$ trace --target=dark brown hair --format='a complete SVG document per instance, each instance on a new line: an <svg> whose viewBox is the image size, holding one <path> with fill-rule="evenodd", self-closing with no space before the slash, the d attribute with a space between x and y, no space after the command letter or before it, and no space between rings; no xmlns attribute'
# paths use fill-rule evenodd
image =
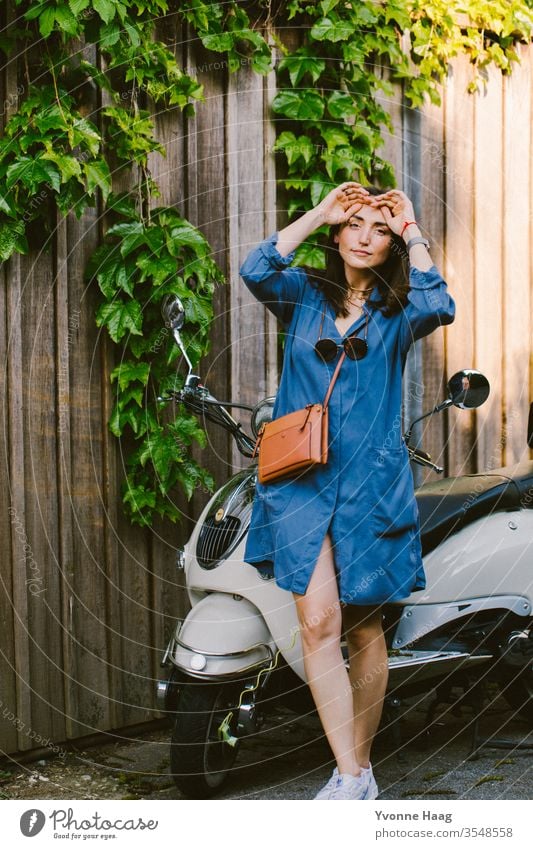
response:
<svg viewBox="0 0 533 849"><path fill-rule="evenodd" d="M375 302L375 306L386 316L390 316L399 311L406 302L409 289L409 264L404 240L393 232L388 260L384 264L373 270L377 283L380 300ZM326 252L326 269L321 273L317 273L316 269L306 269L315 284L323 293L334 309L337 316L346 316L350 313L346 308L345 303L348 287L345 274L344 262L334 238L342 225L333 225L330 229L329 237L325 246ZM371 195L381 194L388 190L367 185L367 189Z"/></svg>

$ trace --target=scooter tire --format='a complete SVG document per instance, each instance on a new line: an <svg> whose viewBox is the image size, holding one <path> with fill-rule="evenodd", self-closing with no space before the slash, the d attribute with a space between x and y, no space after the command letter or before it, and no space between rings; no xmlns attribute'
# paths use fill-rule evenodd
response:
<svg viewBox="0 0 533 849"><path fill-rule="evenodd" d="M235 715L239 692L236 688L226 684L203 682L188 682L180 685L175 721L170 750L171 771L176 785L187 798L196 799L205 799L216 795L229 778L238 753L238 742L234 747L218 739L218 727L232 709Z"/></svg>

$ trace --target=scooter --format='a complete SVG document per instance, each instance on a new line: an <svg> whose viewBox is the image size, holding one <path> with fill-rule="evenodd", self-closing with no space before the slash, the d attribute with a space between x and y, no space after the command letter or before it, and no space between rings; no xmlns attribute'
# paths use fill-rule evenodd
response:
<svg viewBox="0 0 533 849"><path fill-rule="evenodd" d="M387 643L389 674L386 705L400 705L402 699L436 690L442 702L457 684L470 693L473 687L495 682L510 705L533 725L533 461L526 460L517 465L427 483L416 489L427 587L404 600L383 605L383 625ZM254 494L257 466L255 461L235 475L209 500L184 548L178 551L177 566L186 583L192 610L180 620L161 660L169 675L157 685L159 705L174 721L171 749L171 771L178 788L190 798L205 798L215 795L231 775L241 742L258 730L272 706L281 704L301 713L314 709L304 670L296 611L291 594L278 587L271 576L242 561ZM184 321L183 305L172 296L163 305L164 317L189 368L183 387L173 396L189 410L231 432L241 453L251 460L260 426L271 419L274 398L266 398L254 407L215 399L194 372L180 335ZM449 379L447 398L412 423L404 437L412 461L440 473L444 472L427 453L410 445L414 425L421 419L450 408L473 409L485 402L491 389L485 376L473 369L464 369ZM243 408L251 413L252 438L229 413L228 408ZM529 415L528 444L533 448L533 403Z"/></svg>

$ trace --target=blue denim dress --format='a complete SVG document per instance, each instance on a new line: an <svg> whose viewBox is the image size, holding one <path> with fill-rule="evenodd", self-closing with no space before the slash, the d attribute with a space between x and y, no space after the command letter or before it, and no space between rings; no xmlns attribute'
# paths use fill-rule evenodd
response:
<svg viewBox="0 0 533 849"><path fill-rule="evenodd" d="M418 512L411 469L401 429L402 376L409 348L415 340L454 320L455 305L435 265L427 273L411 267L408 302L401 312L386 318L374 304L380 298L376 286L363 310L369 314L367 332L368 354L361 360L344 359L329 405L329 452L327 465L318 465L298 477L256 486L252 515L244 556L245 561L267 572L272 570L278 587L300 594L305 594L327 532L331 537L340 600L348 604L380 604L401 599L426 586L422 560ZM322 337L343 341L336 327L334 309L302 268L289 268L294 254L282 257L276 248L277 232L249 253L239 272L250 292L281 320L286 332L282 374L273 412L274 419L312 403L323 401L337 361L325 362L313 351L323 320ZM352 324L345 336L365 326L365 313Z"/></svg>

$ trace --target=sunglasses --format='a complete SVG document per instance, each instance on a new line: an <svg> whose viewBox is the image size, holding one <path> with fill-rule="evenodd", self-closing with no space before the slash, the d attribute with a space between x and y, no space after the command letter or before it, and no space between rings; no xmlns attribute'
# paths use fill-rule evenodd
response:
<svg viewBox="0 0 533 849"><path fill-rule="evenodd" d="M360 360L364 358L368 351L367 339L369 316L367 311L364 327L364 338L358 337L359 330L347 337L339 344L330 338L320 339L325 311L324 311L320 328L319 339L316 343L314 349L317 355L325 361L330 362L336 357L339 350L343 348L347 357L353 360Z"/></svg>

